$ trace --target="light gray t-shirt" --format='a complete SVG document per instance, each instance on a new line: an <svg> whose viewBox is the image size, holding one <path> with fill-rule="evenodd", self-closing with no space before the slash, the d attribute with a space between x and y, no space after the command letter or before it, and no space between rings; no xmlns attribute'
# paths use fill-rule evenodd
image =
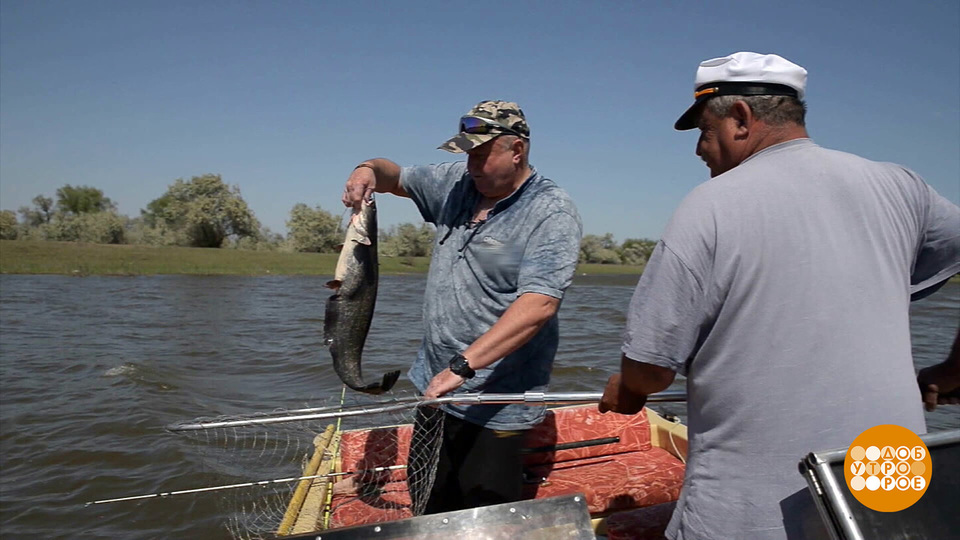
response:
<svg viewBox="0 0 960 540"><path fill-rule="evenodd" d="M537 293L561 299L573 276L579 256L581 222L573 202L564 190L535 171L513 194L498 202L479 226L468 226L480 196L463 162L402 168L401 184L416 204L424 220L437 226L437 235L429 270L423 308L424 336L418 356L407 376L422 393L436 374L448 367L451 359L492 327L512 303L523 293ZM533 338L512 354L477 372L457 392L480 392L514 393L546 390L559 339L558 320L554 315ZM545 413L544 408L521 405L448 405L443 408L453 415L492 429L507 430L526 430L541 421Z"/></svg>
<svg viewBox="0 0 960 540"><path fill-rule="evenodd" d="M667 532L672 539L782 539L796 526L806 484L796 465L810 451L847 447L863 430L881 424L896 424L923 434L926 430L912 359L908 308L911 295L941 283L960 270L960 209L936 193L914 173L894 164L873 162L845 153L821 148L805 138L766 148L730 171L695 188L677 208L638 285L630 305L623 353L632 359L672 369L687 376L690 452L682 495Z"/></svg>

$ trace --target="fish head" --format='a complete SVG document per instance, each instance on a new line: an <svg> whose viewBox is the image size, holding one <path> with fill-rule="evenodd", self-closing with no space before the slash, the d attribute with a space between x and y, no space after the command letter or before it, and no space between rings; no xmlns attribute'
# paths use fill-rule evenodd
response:
<svg viewBox="0 0 960 540"><path fill-rule="evenodd" d="M377 214L375 201L372 194L370 200L363 200L360 209L353 212L348 230L348 238L362 244L369 245L375 241L377 236Z"/></svg>

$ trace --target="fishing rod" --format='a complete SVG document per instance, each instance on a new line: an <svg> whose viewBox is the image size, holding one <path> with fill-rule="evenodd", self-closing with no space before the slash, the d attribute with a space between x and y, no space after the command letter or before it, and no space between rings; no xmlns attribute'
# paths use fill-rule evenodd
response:
<svg viewBox="0 0 960 540"><path fill-rule="evenodd" d="M263 413L253 417L235 417L229 420L219 420L184 422L179 422L168 425L166 429L173 432L194 431L200 430L328 419L376 414L397 411L416 407L449 404L473 405L512 404L545 405L567 405L596 403L600 401L603 393L595 392L528 392L521 393L468 393L442 396L434 399L414 398L401 399L389 404L371 404L346 407L335 406L287 411L280 413ZM687 397L685 391L664 391L647 396L647 403L684 402Z"/></svg>
<svg viewBox="0 0 960 540"><path fill-rule="evenodd" d="M326 478L332 478L349 475L380 472L404 469L408 465L393 465L353 471L337 472L315 475L310 475L266 480L182 490L108 499L86 502L83 506L157 498L198 493L267 485L281 483L288 483L303 480Z"/></svg>
<svg viewBox="0 0 960 540"><path fill-rule="evenodd" d="M343 476L383 472L406 469L406 464L376 467L352 471L334 472L322 474L300 476L215 486L156 493L107 499L87 502L84 506L158 498L181 495L267 485L325 478L335 478ZM520 450L521 455L550 452L610 444L620 443L620 437L608 437L606 438L594 439L555 444L532 448L524 448Z"/></svg>

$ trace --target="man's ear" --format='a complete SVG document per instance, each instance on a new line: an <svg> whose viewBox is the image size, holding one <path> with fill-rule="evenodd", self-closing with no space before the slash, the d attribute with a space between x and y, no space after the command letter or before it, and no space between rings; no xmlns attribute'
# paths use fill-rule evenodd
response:
<svg viewBox="0 0 960 540"><path fill-rule="evenodd" d="M736 101L730 109L730 116L736 123L735 138L746 138L749 134L751 128L752 128L755 121L752 110L746 102L742 101Z"/></svg>
<svg viewBox="0 0 960 540"><path fill-rule="evenodd" d="M513 162L519 165L522 161L523 156L525 147L525 141L519 137L515 137L513 142L511 146L513 153Z"/></svg>

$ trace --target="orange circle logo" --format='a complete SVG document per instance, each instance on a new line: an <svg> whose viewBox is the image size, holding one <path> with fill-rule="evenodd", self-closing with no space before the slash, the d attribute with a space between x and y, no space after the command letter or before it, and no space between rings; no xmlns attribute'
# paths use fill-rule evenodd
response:
<svg viewBox="0 0 960 540"><path fill-rule="evenodd" d="M864 431L851 443L845 458L845 480L854 497L864 505L876 511L895 512L908 508L920 499L928 487L932 473L932 463L927 447L917 435L908 429L895 425L879 425Z"/></svg>

